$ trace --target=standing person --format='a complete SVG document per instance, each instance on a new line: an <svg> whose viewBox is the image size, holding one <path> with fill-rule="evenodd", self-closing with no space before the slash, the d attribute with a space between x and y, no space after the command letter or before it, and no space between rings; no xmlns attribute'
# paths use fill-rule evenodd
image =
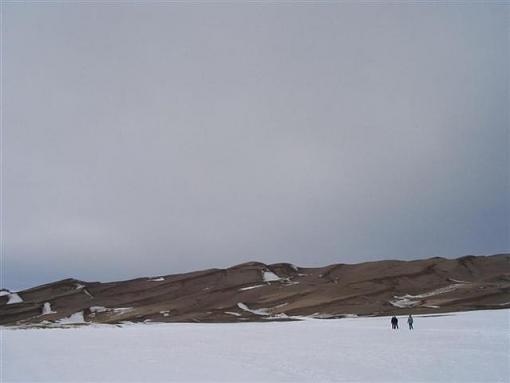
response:
<svg viewBox="0 0 510 383"><path fill-rule="evenodd" d="M396 316L393 316L391 319L392 329L398 329L398 320Z"/></svg>
<svg viewBox="0 0 510 383"><path fill-rule="evenodd" d="M413 318L411 314L409 314L409 316L407 320L409 326L409 330L413 330L413 322L414 322Z"/></svg>

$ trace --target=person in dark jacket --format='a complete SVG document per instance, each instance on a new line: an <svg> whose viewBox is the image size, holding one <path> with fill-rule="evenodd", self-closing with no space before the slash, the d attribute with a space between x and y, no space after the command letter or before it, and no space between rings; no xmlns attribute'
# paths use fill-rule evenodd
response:
<svg viewBox="0 0 510 383"><path fill-rule="evenodd" d="M396 316L393 316L391 319L392 330L393 329L398 329L398 320Z"/></svg>
<svg viewBox="0 0 510 383"><path fill-rule="evenodd" d="M414 322L413 318L411 314L409 314L409 316L407 320L409 326L409 330L413 330L413 322Z"/></svg>

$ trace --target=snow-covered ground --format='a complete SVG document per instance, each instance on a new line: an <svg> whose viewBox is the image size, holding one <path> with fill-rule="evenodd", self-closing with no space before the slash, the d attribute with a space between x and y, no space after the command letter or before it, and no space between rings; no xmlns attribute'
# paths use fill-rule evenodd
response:
<svg viewBox="0 0 510 383"><path fill-rule="evenodd" d="M89 326L73 329L2 329L2 371L1 382L185 382L193 381L206 382L323 382L338 381L361 382L510 382L510 310L470 312L444 316L415 316L415 331L408 331L404 317L400 317L400 331L390 330L389 318L353 318L333 320L308 320L300 322L212 324L140 324L121 327L109 326Z"/></svg>

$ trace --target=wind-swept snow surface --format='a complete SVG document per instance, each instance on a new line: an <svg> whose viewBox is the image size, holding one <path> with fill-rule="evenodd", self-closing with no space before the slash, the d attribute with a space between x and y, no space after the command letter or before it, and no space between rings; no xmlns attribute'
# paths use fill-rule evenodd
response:
<svg viewBox="0 0 510 383"><path fill-rule="evenodd" d="M401 330L391 331L389 317L318 320L313 319L297 322L215 324L189 323L127 325L121 328L110 326L85 326L69 329L3 329L3 382L10 382L221 382L346 382L510 382L510 369L508 361L510 350L509 326L510 310L481 311L439 316L415 316L415 331L405 328L405 316L400 317Z"/></svg>

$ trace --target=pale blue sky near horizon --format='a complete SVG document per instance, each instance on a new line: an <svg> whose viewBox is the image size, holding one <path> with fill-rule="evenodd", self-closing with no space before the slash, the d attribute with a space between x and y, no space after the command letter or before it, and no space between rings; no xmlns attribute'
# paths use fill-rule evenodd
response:
<svg viewBox="0 0 510 383"><path fill-rule="evenodd" d="M68 277L104 281L228 266L254 260L267 263L288 262L307 267L388 259L408 260L438 256L452 258L470 254L486 255L510 251L510 120L509 116L510 20L508 3L392 4L308 3L67 3L3 2L3 79L3 187L4 287L19 289Z"/></svg>

